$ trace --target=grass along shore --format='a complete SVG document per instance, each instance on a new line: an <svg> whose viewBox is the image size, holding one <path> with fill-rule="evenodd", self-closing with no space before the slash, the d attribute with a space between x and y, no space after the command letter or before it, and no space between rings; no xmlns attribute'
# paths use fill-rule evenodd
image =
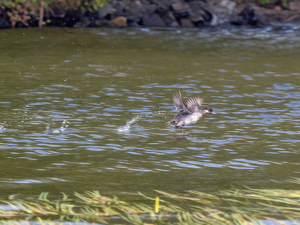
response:
<svg viewBox="0 0 300 225"><path fill-rule="evenodd" d="M36 199L15 199L17 196L10 196L10 200L0 200L0 222L10 224L30 224L34 221L43 224L50 224L64 222L75 222L109 224L167 224L171 223L180 224L248 224L300 224L300 190L266 189L253 189L247 188L243 190L237 190L221 191L214 194L209 194L197 191L188 191L184 193L169 193L162 191L156 191L156 195L152 197L146 196L141 193L130 195L130 199L134 196L134 199L125 201L121 200L117 196L109 197L103 196L97 191L86 192L83 194L75 193L71 197L64 194L61 199L52 199L48 193L43 193ZM300 178L294 178L289 181L300 184Z"/></svg>

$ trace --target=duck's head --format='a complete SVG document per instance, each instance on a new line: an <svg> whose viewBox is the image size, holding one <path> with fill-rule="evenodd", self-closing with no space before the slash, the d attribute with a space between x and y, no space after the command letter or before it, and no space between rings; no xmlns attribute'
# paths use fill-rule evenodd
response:
<svg viewBox="0 0 300 225"><path fill-rule="evenodd" d="M212 108L206 107L204 109L203 107L203 111L202 109L203 114L216 114L213 110Z"/></svg>

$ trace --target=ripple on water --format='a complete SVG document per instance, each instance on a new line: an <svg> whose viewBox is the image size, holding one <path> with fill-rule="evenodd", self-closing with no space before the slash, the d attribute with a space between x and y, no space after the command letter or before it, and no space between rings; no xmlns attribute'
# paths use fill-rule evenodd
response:
<svg viewBox="0 0 300 225"><path fill-rule="evenodd" d="M0 89L2 110L0 115L1 159L5 181L18 190L42 187L50 192L54 187L60 190L84 190L99 189L110 192L169 188L175 191L189 189L211 190L211 188L227 188L236 179L241 186L251 183L255 187L273 188L274 180L285 182L288 177L298 175L299 135L300 92L298 82L299 70L298 66L300 26L286 26L282 28L275 27L261 28L198 30L189 29L177 30L147 29L86 29L83 36L79 33L75 35L60 33L59 38L47 38L47 43L54 52L43 52L42 43L32 46L16 51L14 42L8 45L9 51L2 51L1 55L6 71L0 74L0 81L5 85ZM185 94L186 98L199 95L205 98L205 106L213 107L219 114L205 116L195 124L186 127L183 135L173 127L167 127L164 123L176 115L172 101L172 94L179 89ZM36 57L36 51L44 55L47 59ZM15 62L11 62L11 49L15 55ZM28 66L35 61L35 69ZM35 31L28 43L36 37ZM2 184L0 190L6 190ZM53 37L53 30L49 36Z"/></svg>

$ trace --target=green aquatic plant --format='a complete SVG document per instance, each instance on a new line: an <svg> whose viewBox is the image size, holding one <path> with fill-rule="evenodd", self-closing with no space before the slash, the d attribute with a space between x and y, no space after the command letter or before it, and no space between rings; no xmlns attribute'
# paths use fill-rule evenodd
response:
<svg viewBox="0 0 300 225"><path fill-rule="evenodd" d="M86 192L81 194L75 192L72 198L64 194L60 200L50 200L47 193L42 193L36 200L28 199L20 199L0 200L0 221L13 224L37 221L42 224L48 224L62 222L79 222L109 224L123 223L144 224L167 224L171 223L182 224L226 224L230 225L237 224L285 224L287 221L296 224L300 224L300 190L266 189L244 189L246 190L223 191L219 192L214 195L196 191L190 191L183 193L170 193L162 191L156 191L158 197L150 197L139 193L139 196L129 201L123 201L115 196L111 197L103 196L97 191ZM293 178L291 181L300 185L300 178Z"/></svg>
<svg viewBox="0 0 300 225"><path fill-rule="evenodd" d="M266 4L270 3L270 0L257 0L258 3L262 4Z"/></svg>

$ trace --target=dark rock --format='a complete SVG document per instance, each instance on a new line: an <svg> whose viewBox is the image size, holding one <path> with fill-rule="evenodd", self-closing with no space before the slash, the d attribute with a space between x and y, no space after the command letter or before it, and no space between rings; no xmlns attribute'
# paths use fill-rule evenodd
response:
<svg viewBox="0 0 300 225"><path fill-rule="evenodd" d="M156 12L152 10L148 10L144 13L143 18L143 22L144 26L149 27L164 27L166 26L165 23L157 13L154 13Z"/></svg>
<svg viewBox="0 0 300 225"><path fill-rule="evenodd" d="M162 12L158 12L158 13L164 22L165 22L166 26L171 26L172 23L176 21L176 20L172 12L168 11L160 11Z"/></svg>
<svg viewBox="0 0 300 225"><path fill-rule="evenodd" d="M126 17L126 7L127 5L125 1L117 1L116 3L112 4L113 8L113 12L109 13L106 18L109 19L113 19L117 17L122 16Z"/></svg>
<svg viewBox="0 0 300 225"><path fill-rule="evenodd" d="M189 2L189 6L190 10L189 12L191 21L196 24L202 23L200 24L205 24L205 22L208 26L213 17L211 12L212 10L209 5L201 1L191 1L193 2Z"/></svg>
<svg viewBox="0 0 300 225"><path fill-rule="evenodd" d="M252 4L249 4L239 13L238 18L236 21L232 21L233 24L242 25L249 25L262 26L269 25L269 22L263 14Z"/></svg>
<svg viewBox="0 0 300 225"><path fill-rule="evenodd" d="M281 11L269 9L262 9L264 8L260 9L263 14L267 19L268 21L280 23L300 23L300 14L298 11L288 10L283 10Z"/></svg>
<svg viewBox="0 0 300 225"><path fill-rule="evenodd" d="M173 28L179 27L179 25L177 21L173 21L170 25L170 27L175 27Z"/></svg>
<svg viewBox="0 0 300 225"><path fill-rule="evenodd" d="M297 5L290 4L291 9L296 9L293 11L285 10L273 11L269 13L269 11L263 13L253 5L249 4L241 11L237 11L235 0L110 0L107 5L98 10L96 14L85 14L78 17L69 22L65 18L62 20L68 27L72 21L72 26L77 27L98 26L126 27L124 26L135 27L143 26L152 27L185 27L187 28L209 26L224 26L232 24L239 25L251 25L262 26L270 24L264 15L270 15L268 18L274 17L274 20L282 22L294 22L300 20L300 14L297 10ZM84 18L84 16L89 16L89 18Z"/></svg>
<svg viewBox="0 0 300 225"><path fill-rule="evenodd" d="M0 29L3 28L10 28L11 27L11 23L8 21L2 18L0 18Z"/></svg>
<svg viewBox="0 0 300 225"><path fill-rule="evenodd" d="M150 0L140 0L141 4L144 5L149 5L150 4Z"/></svg>
<svg viewBox="0 0 300 225"><path fill-rule="evenodd" d="M130 27L141 27L140 24L134 21L127 20L127 26Z"/></svg>
<svg viewBox="0 0 300 225"><path fill-rule="evenodd" d="M177 18L185 18L189 16L189 5L185 2L176 2L172 4L172 8L174 11L174 16Z"/></svg>
<svg viewBox="0 0 300 225"><path fill-rule="evenodd" d="M171 1L169 0L151 0L151 3L155 4L156 5L157 5L158 10L161 10L166 11L170 9L171 5Z"/></svg>
<svg viewBox="0 0 300 225"><path fill-rule="evenodd" d="M176 12L187 12L189 9L189 5L187 3L183 2L175 2L177 3L173 3L172 6L173 10Z"/></svg>
<svg viewBox="0 0 300 225"><path fill-rule="evenodd" d="M127 18L129 21L138 22L141 20L143 12L143 7L140 1L135 1L131 3L126 7L126 12L125 14Z"/></svg>
<svg viewBox="0 0 300 225"><path fill-rule="evenodd" d="M109 14L113 13L114 11L113 2L108 2L110 3L98 9L98 18L100 18L100 19L105 17Z"/></svg>
<svg viewBox="0 0 300 225"><path fill-rule="evenodd" d="M82 18L81 19L81 20L77 22L73 25L73 28L80 28L89 27L91 25L91 21L86 17Z"/></svg>
<svg viewBox="0 0 300 225"><path fill-rule="evenodd" d="M126 16L126 2L124 1L110 0L107 5L103 6L103 7L98 9L98 18L101 19L111 20L120 16Z"/></svg>
<svg viewBox="0 0 300 225"><path fill-rule="evenodd" d="M104 27L108 26L108 21L104 19L99 19L101 20L95 20L94 22L94 26L97 27Z"/></svg>
<svg viewBox="0 0 300 225"><path fill-rule="evenodd" d="M190 17L191 21L194 23L204 22L204 18L201 16L194 17L196 16L192 17Z"/></svg>
<svg viewBox="0 0 300 225"><path fill-rule="evenodd" d="M194 24L188 19L183 18L183 19L180 20L181 27L188 28L193 28L194 26Z"/></svg>
<svg viewBox="0 0 300 225"><path fill-rule="evenodd" d="M144 13L148 11L156 11L157 7L156 5L152 4L148 5L143 5L143 11Z"/></svg>
<svg viewBox="0 0 300 225"><path fill-rule="evenodd" d="M46 25L57 27L72 27L78 22L83 20L88 19L88 17L84 17L81 15L75 15L72 13L67 13L63 14L59 14L54 17L50 17L51 21Z"/></svg>

